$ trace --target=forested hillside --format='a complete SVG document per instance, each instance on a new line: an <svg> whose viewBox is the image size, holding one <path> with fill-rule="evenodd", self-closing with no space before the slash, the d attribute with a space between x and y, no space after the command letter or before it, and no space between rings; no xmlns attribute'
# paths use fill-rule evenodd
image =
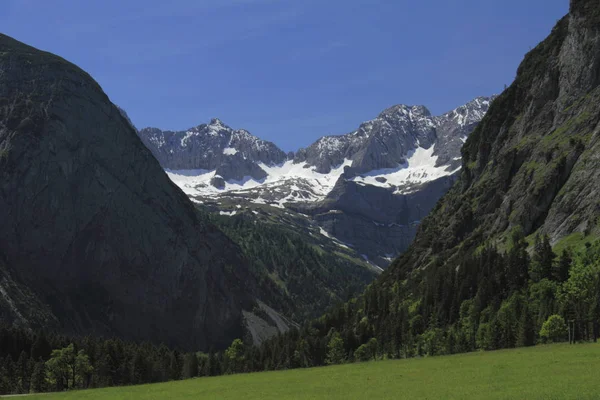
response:
<svg viewBox="0 0 600 400"><path fill-rule="evenodd" d="M282 368L292 365L316 365L371 357L406 357L530 345L548 340L566 340L568 321L572 321L571 333L577 341L597 338L600 313L600 262L598 189L600 185L600 144L598 130L600 115L600 10L596 0L572 0L570 14L559 21L548 38L526 55L511 86L494 101L489 111L463 147L463 171L459 180L423 222L413 245L361 296L298 331L275 339L262 348L271 367Z"/></svg>
<svg viewBox="0 0 600 400"><path fill-rule="evenodd" d="M241 211L229 216L211 213L201 210L207 221L216 225L238 245L250 263L250 271L256 278L260 291L257 295L263 301L293 320L299 322L320 316L334 305L344 302L361 293L379 274L379 270L363 260L351 249L332 241L317 231L312 232L312 227L305 218L282 212L280 217L276 218L270 214L258 215L257 211Z"/></svg>

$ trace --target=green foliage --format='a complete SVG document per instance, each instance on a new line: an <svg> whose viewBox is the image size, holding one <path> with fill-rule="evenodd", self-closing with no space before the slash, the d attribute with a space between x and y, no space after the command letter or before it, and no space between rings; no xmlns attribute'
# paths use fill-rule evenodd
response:
<svg viewBox="0 0 600 400"><path fill-rule="evenodd" d="M75 365L74 369L76 372L74 384L75 387L85 387L89 386L89 382L93 371L93 368L90 362L89 357L83 350L79 350L75 359Z"/></svg>
<svg viewBox="0 0 600 400"><path fill-rule="evenodd" d="M48 390L46 383L46 370L44 362L40 361L35 364L31 378L31 387L30 389L31 393L40 393L44 392Z"/></svg>
<svg viewBox="0 0 600 400"><path fill-rule="evenodd" d="M51 354L51 358L46 363L45 368L47 372L47 379L49 384L57 389L56 390L86 387L88 386L90 377L93 369L88 356L82 349L76 352L74 344L72 343L65 348L53 350Z"/></svg>
<svg viewBox="0 0 600 400"><path fill-rule="evenodd" d="M165 346L157 346L147 343L136 344L115 339L86 338L69 338L52 334L41 334L12 327L6 327L0 324L0 395L34 392L59 391L94 387L117 386L167 381L198 376L216 375L228 372L229 365L223 353L197 354L182 354ZM248 347L243 347L243 353L240 360L248 360Z"/></svg>
<svg viewBox="0 0 600 400"><path fill-rule="evenodd" d="M326 364L330 365L337 364L341 364L345 359L344 344L343 340L338 332L333 332L330 337L327 347L328 351L327 352Z"/></svg>
<svg viewBox="0 0 600 400"><path fill-rule="evenodd" d="M528 308L526 307L522 312L519 322L518 333L516 344L517 347L522 347L533 346L535 343L535 324L533 319L530 313Z"/></svg>
<svg viewBox="0 0 600 400"><path fill-rule="evenodd" d="M567 326L563 317L555 314L550 316L546 322L544 322L540 331L540 338L545 342L557 342L564 341L567 333Z"/></svg>
<svg viewBox="0 0 600 400"><path fill-rule="evenodd" d="M354 355L355 360L363 362L376 359L377 349L377 339L372 338L366 343L362 344L355 350Z"/></svg>
<svg viewBox="0 0 600 400"><path fill-rule="evenodd" d="M569 250L578 251L585 250L587 243L593 242L593 237L587 236L580 232L575 232L563 238L556 243L553 250L560 254L565 250Z"/></svg>
<svg viewBox="0 0 600 400"><path fill-rule="evenodd" d="M182 376L183 379L187 379L197 377L199 373L199 364L197 355L193 353L189 353L184 356Z"/></svg>
<svg viewBox="0 0 600 400"><path fill-rule="evenodd" d="M330 399L334 400L391 399L405 400L422 399L478 399L493 400L520 399L535 400L564 399L595 400L600 392L600 382L597 378L600 367L600 344L585 344L573 346L559 344L520 349L491 352L479 352L441 357L429 357L405 360L390 360L252 374L242 374L130 387L120 387L33 396L31 400L87 400L188 399L219 400Z"/></svg>
<svg viewBox="0 0 600 400"><path fill-rule="evenodd" d="M291 364L286 360L295 360L297 366L315 366L338 362L350 353L358 362L371 357L368 342L376 338L378 358L402 358L420 355L436 355L479 350L491 350L534 345L543 323L552 315L559 314L576 320L576 340L593 340L597 332L594 323L600 321L600 241L581 252L569 252L570 262L555 259L544 244L545 240L542 236L536 261L539 266L546 262L542 276L549 275L537 281L528 280L526 274L532 263L526 251L527 245L521 234L515 231L509 251L501 253L489 244L475 253L453 261L459 263L458 268L435 265L430 268L416 270L389 286L379 281L369 285L364 294L353 301L336 307L319 319L304 325L301 329L267 341L260 348L261 360L269 359L268 369L282 369ZM569 279L563 282L557 272L569 268Z"/></svg>
<svg viewBox="0 0 600 400"><path fill-rule="evenodd" d="M562 285L559 297L569 318L574 320L576 325L575 334L575 340L582 340L582 335L587 336L591 333L589 327L586 323L591 321L596 324L593 334L597 337L598 333L597 325L600 318L600 242L596 242L574 256L573 265L569 271L569 279Z"/></svg>
<svg viewBox="0 0 600 400"><path fill-rule="evenodd" d="M74 345L72 344L65 348L53 350L51 354L51 358L46 363L47 377L48 383L57 390L69 389L69 380L71 376L70 366L74 365L75 355Z"/></svg>
<svg viewBox="0 0 600 400"><path fill-rule="evenodd" d="M537 282L543 279L551 277L553 268L554 260L556 256L553 251L547 235L542 236L536 235L534 245L534 249L530 271L530 275L533 280Z"/></svg>
<svg viewBox="0 0 600 400"><path fill-rule="evenodd" d="M507 262L507 278L509 290L513 291L521 288L527 283L528 273L529 257L527 251L527 243L521 229L515 229L512 233L510 239L510 243Z"/></svg>
<svg viewBox="0 0 600 400"><path fill-rule="evenodd" d="M429 356L433 356L442 354L445 352L444 345L444 333L442 329L436 327L432 327L424 332L420 337L420 344L422 347L424 353Z"/></svg>
<svg viewBox="0 0 600 400"><path fill-rule="evenodd" d="M563 282L567 280L569 276L569 272L573 263L571 251L568 249L564 249L561 254L558 262L555 266L553 270L553 278L559 282Z"/></svg>
<svg viewBox="0 0 600 400"><path fill-rule="evenodd" d="M230 347L225 351L225 358L229 368L229 372L233 373L237 372L241 372L244 359L244 345L241 339L235 339L232 343Z"/></svg>

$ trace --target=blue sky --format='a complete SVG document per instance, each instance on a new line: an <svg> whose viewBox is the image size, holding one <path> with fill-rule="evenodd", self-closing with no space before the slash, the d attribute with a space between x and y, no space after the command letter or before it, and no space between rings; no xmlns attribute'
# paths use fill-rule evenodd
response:
<svg viewBox="0 0 600 400"><path fill-rule="evenodd" d="M36 47L58 54L82 67L96 79L114 102L126 109L136 126L180 130L206 122L212 117L218 117L233 128L245 128L261 138L273 141L286 151L306 146L321 135L349 133L362 121L373 118L382 110L394 104L424 104L436 115L466 102L475 97L499 92L514 79L516 69L526 52L545 37L559 18L568 12L568 0L410 0L85 0L0 0L0 31Z"/></svg>

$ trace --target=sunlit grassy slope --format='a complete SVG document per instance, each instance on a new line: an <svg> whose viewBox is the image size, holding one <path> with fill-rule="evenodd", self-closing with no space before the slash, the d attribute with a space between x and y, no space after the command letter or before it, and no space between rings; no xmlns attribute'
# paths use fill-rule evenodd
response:
<svg viewBox="0 0 600 400"><path fill-rule="evenodd" d="M48 400L57 399L80 399L85 400L108 399L545 399L600 399L600 344L539 346L530 348L417 359L373 362L329 367L206 378L160 384L84 391L61 394L40 395L31 397Z"/></svg>

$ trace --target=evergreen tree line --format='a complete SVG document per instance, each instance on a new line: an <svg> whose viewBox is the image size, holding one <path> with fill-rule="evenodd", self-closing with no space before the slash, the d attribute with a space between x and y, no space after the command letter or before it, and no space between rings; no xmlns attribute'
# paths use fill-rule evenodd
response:
<svg viewBox="0 0 600 400"><path fill-rule="evenodd" d="M335 308L319 319L304 324L302 328L271 339L258 348L247 347L243 371L296 368L377 359L392 359L518 347L556 341L588 341L597 339L600 316L600 241L576 251L565 249L558 255L554 253L547 236L536 236L531 250L521 231L515 230L503 252L492 246L483 246L450 262L435 261L426 268L403 273L394 279L380 280L370 285L362 296Z"/></svg>
<svg viewBox="0 0 600 400"><path fill-rule="evenodd" d="M117 339L104 339L92 337L74 338L51 334L39 333L16 327L0 326L0 395L9 394L34 393L161 382L203 376L218 375L235 371L235 365L226 362L224 353L182 353L164 346L147 343L138 344ZM238 340L238 347L244 347L243 343ZM232 357L236 353L229 350Z"/></svg>
<svg viewBox="0 0 600 400"><path fill-rule="evenodd" d="M529 246L520 232L515 230L505 251L486 245L452 264L440 261L392 280L379 280L369 286L362 296L335 307L318 319L306 322L300 328L272 338L258 346L252 346L237 338L225 352L182 353L162 345L129 343L118 339L78 338L41 334L13 327L0 327L0 394L39 392L148 383L225 374L306 367L381 359L392 359L528 346L538 343L567 340L582 341L597 340L600 315L600 242L589 244L579 251L564 250L558 256L553 252L547 237L536 237L531 255L527 251Z"/></svg>

